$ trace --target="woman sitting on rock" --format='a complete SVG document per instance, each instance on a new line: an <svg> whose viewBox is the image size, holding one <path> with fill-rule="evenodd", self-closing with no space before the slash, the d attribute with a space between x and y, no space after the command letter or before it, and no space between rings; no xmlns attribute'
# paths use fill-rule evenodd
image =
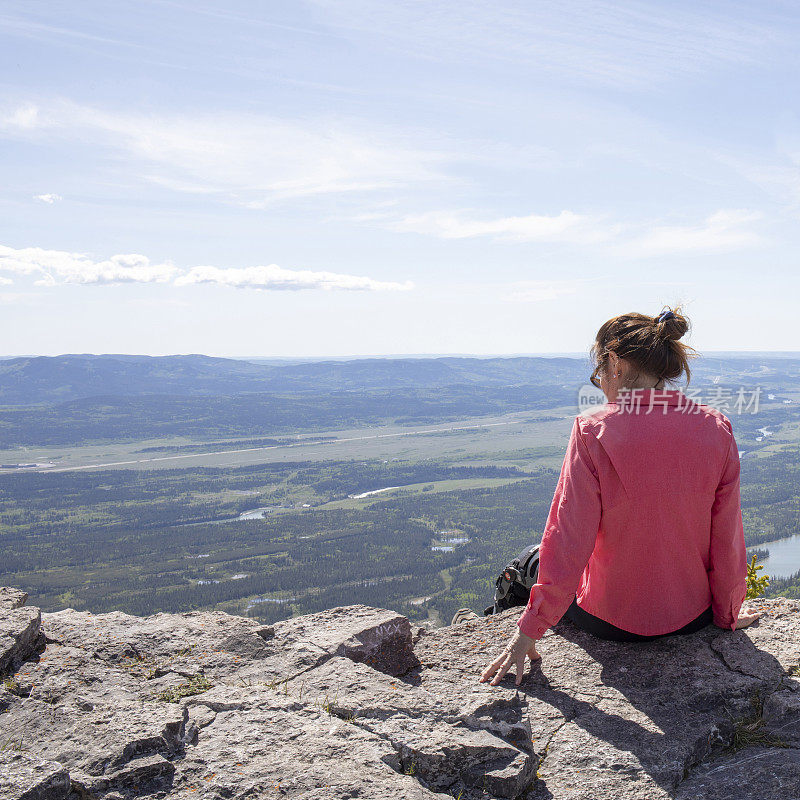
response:
<svg viewBox="0 0 800 800"><path fill-rule="evenodd" d="M525 658L540 659L535 642L563 617L600 638L622 641L644 641L696 631L711 623L731 631L753 623L759 614L740 611L746 592L747 567L740 501L740 459L729 418L715 409L693 400L676 388L664 388L689 372L690 347L679 341L690 327L677 308L653 317L636 313L623 314L603 324L590 351L595 368L590 381L604 392L608 402L576 416L539 550L539 572L517 630L504 651L482 674L480 680L496 685L513 665L518 685L522 680Z"/></svg>

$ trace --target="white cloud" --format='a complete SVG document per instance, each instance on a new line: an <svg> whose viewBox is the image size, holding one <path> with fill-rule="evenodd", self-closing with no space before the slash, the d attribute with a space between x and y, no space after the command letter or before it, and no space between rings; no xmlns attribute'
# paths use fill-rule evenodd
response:
<svg viewBox="0 0 800 800"><path fill-rule="evenodd" d="M36 128L39 123L39 116L38 109L34 104L27 103L16 108L5 116L4 118L0 118L0 129L15 129L28 130Z"/></svg>
<svg viewBox="0 0 800 800"><path fill-rule="evenodd" d="M393 129L322 119L296 121L254 114L143 114L109 111L62 101L0 110L0 130L6 137L71 140L124 157L126 169L132 166L142 180L180 192L218 195L227 201L251 208L262 208L276 200L328 193L360 192L402 186L441 177L438 168L445 156L441 153L411 146Z"/></svg>
<svg viewBox="0 0 800 800"><path fill-rule="evenodd" d="M441 211L407 216L389 223L390 228L397 231L427 234L447 239L459 239L486 236L516 241L524 241L592 243L607 240L615 231L601 225L597 218L564 210L553 216L532 214L525 216L515 216L490 219L477 219L459 211Z"/></svg>
<svg viewBox="0 0 800 800"><path fill-rule="evenodd" d="M33 198L43 202L47 204L53 204L63 199L59 194L52 193L37 195Z"/></svg>
<svg viewBox="0 0 800 800"><path fill-rule="evenodd" d="M243 288L268 290L335 289L369 291L406 291L413 288L413 284L407 281L403 283L380 281L367 277L319 271L285 269L273 264L271 265L224 269L212 266L197 266L177 278L174 283L178 286L207 283Z"/></svg>
<svg viewBox="0 0 800 800"><path fill-rule="evenodd" d="M37 248L16 249L0 245L0 272L37 276L36 285L49 286L64 284L172 283L176 286L210 284L264 290L334 289L360 291L408 291L415 287L410 281L403 282L381 281L367 277L323 271L295 270L272 265L237 268L221 268L214 266L198 266L182 271L171 262L153 263L146 256L138 254L114 255L98 262L83 254ZM0 284L12 283L11 279L0 276Z"/></svg>
<svg viewBox="0 0 800 800"><path fill-rule="evenodd" d="M13 284L13 280L9 278L1 276L0 277L0 285L9 285Z"/></svg>
<svg viewBox="0 0 800 800"><path fill-rule="evenodd" d="M146 256L136 254L114 255L105 260L97 261L84 254L38 248L16 249L0 245L0 271L39 276L35 283L39 285L76 284L144 283L169 281L179 270L169 262L152 264Z"/></svg>
<svg viewBox="0 0 800 800"><path fill-rule="evenodd" d="M752 224L762 218L761 213L745 210L720 210L708 216L701 224L684 226L672 225L655 225L641 235L621 245L620 250L623 254L636 257L655 256L669 254L715 252L734 250L739 248L756 246L763 242L762 237L751 228Z"/></svg>

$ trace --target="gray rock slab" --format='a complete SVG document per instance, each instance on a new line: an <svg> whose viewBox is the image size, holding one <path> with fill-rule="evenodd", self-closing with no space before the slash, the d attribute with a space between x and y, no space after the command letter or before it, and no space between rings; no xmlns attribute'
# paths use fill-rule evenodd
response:
<svg viewBox="0 0 800 800"><path fill-rule="evenodd" d="M201 671L212 680L238 675L243 680L285 680L312 669L335 655L342 655L355 662L362 662L390 674L398 674L418 666L413 650L411 627L407 619L394 612L362 606L336 608L268 626L252 620L216 612L196 612L177 615L159 614L143 619L116 612L99 615L69 609L43 616L43 630L51 641L83 652L95 662L116 666L154 678L172 672L186 677Z"/></svg>
<svg viewBox="0 0 800 800"><path fill-rule="evenodd" d="M268 626L213 611L139 618L119 613L96 615L71 610L41 615L45 646L31 646L37 611L17 605L2 617L26 612L14 622L16 652L10 663L10 681L0 687L0 743L10 743L3 756L24 743L24 757L55 770L55 800L68 772L73 800L271 798L315 800L436 798L546 800L707 800L800 799L795 787L800 739L800 603L780 599L759 602L765 617L746 631L732 632L709 627L693 635L637 645L599 641L566 622L548 632L539 645L542 661L528 667L519 687L511 673L496 688L478 681L481 671L498 655L515 629L519 610L435 630L414 629L395 612L361 606L342 607ZM36 775L24 779L23 759L15 757L18 792L39 790Z"/></svg>
<svg viewBox="0 0 800 800"><path fill-rule="evenodd" d="M312 644L329 655L341 655L355 662L363 662L377 670L395 676L400 675L420 665L413 651L412 630L408 619L394 612L365 606L349 606L329 609L325 611L276 623L274 627L275 640L295 645Z"/></svg>
<svg viewBox="0 0 800 800"><path fill-rule="evenodd" d="M338 717L319 703L309 702L260 686L240 687L219 687L191 700L190 718L203 720L196 736L178 765L170 798L196 798L200 789L204 798L252 797L287 797L305 800L337 800L347 798L414 800L440 797L452 798L423 787L414 775L396 771L387 762L396 752L391 743L384 738ZM211 712L200 716L195 712L201 706Z"/></svg>
<svg viewBox="0 0 800 800"><path fill-rule="evenodd" d="M45 760L27 753L10 749L0 749L0 797L4 800L66 800L71 787L69 774L64 766L56 762Z"/></svg>
<svg viewBox="0 0 800 800"><path fill-rule="evenodd" d="M32 607L19 607L0 610L0 675L13 669L31 655L37 646L39 638L41 616L38 608Z"/></svg>
<svg viewBox="0 0 800 800"><path fill-rule="evenodd" d="M99 776L89 775L74 769L70 774L72 788L82 797L94 797L107 795L112 792L136 796L162 794L171 790L175 771L175 765L158 753L133 759L120 768Z"/></svg>
<svg viewBox="0 0 800 800"><path fill-rule="evenodd" d="M98 776L117 771L130 761L143 756L160 754L170 758L182 750L188 713L183 705L169 703L133 701L110 706L97 704L92 710L85 711L68 703L51 703L37 699L35 694L20 700L0 716L0 738L20 736L26 749L49 761L55 761L90 775Z"/></svg>
<svg viewBox="0 0 800 800"><path fill-rule="evenodd" d="M425 718L405 718L401 715L396 715L379 726L367 725L367 729L386 738L395 750L394 754L386 756L384 760L398 771L416 775L430 789L453 792L472 790L501 798L515 798L532 783L537 762L535 758L486 730L472 730L463 726L435 722Z"/></svg>
<svg viewBox="0 0 800 800"><path fill-rule="evenodd" d="M749 716L753 696L764 696L764 730L779 730L793 743L797 724L795 682L787 672L796 663L800 638L800 615L794 605L785 601L763 601L765 617L755 628L730 633L711 626L696 634L648 643L615 643L598 640L565 622L546 634L540 644L541 663L528 667L521 687L515 687L513 671L495 690L503 696L513 691L528 708L532 744L539 760L533 798L668 798L687 777L730 745L735 721ZM489 620L475 620L421 636L415 650L425 668L420 680L423 688L436 680L460 698L468 694L466 686L501 650L514 631L519 612L512 610Z"/></svg>
<svg viewBox="0 0 800 800"><path fill-rule="evenodd" d="M99 615L68 609L60 612L44 614L42 627L49 640L85 653L97 662L112 667L124 668L143 675L175 669L194 674L200 669L216 675L232 674L245 662L261 660L272 654L263 636L271 636L271 629L251 620L216 612L189 613L177 615L161 614L140 618L117 612Z"/></svg>
<svg viewBox="0 0 800 800"><path fill-rule="evenodd" d="M762 705L762 715L765 731L777 739L791 746L800 748L800 682L791 679L784 682L779 689L767 695Z"/></svg>
<svg viewBox="0 0 800 800"><path fill-rule="evenodd" d="M701 766L684 782L679 786L673 800L798 800L800 796L800 750L795 749L757 748L745 749L725 758L709 762Z"/></svg>
<svg viewBox="0 0 800 800"><path fill-rule="evenodd" d="M11 610L22 607L27 603L28 595L26 592L9 587L0 587L0 612Z"/></svg>

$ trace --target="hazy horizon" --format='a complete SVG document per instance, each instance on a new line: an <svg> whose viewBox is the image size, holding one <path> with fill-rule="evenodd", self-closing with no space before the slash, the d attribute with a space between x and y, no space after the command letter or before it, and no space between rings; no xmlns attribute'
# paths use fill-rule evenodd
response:
<svg viewBox="0 0 800 800"><path fill-rule="evenodd" d="M225 358L235 360L285 362L309 362L333 360L404 359L451 358L474 358L478 359L534 357L588 358L588 352L555 352L483 353L401 353L379 354L329 354L305 356L281 355L255 355L251 356L233 355L213 355L197 352L176 353L104 352L4 355L0 356L0 360L8 360L18 358L58 357L65 356L136 356L156 358L163 357L197 355L216 358ZM739 357L767 356L772 357L800 358L800 351L782 350L737 350L715 351L701 351L700 356Z"/></svg>

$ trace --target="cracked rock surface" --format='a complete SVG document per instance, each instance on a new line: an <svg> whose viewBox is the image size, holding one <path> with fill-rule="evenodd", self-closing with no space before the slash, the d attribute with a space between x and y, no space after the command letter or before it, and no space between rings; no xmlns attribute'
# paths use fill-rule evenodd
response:
<svg viewBox="0 0 800 800"><path fill-rule="evenodd" d="M336 800L518 798L522 800L723 800L800 800L800 603L781 599L756 602L765 613L758 625L736 633L709 627L693 635L640 644L603 642L563 622L546 634L538 647L543 657L516 688L513 673L495 688L478 682L479 673L499 653L514 630L519 610L432 631L416 628L395 612L361 606L342 607L266 626L249 619L209 611L136 618L118 612L98 615L67 610L47 615L25 605L24 593L0 588L0 639L4 678L0 692L0 796L5 800L116 800L162 798Z"/></svg>

